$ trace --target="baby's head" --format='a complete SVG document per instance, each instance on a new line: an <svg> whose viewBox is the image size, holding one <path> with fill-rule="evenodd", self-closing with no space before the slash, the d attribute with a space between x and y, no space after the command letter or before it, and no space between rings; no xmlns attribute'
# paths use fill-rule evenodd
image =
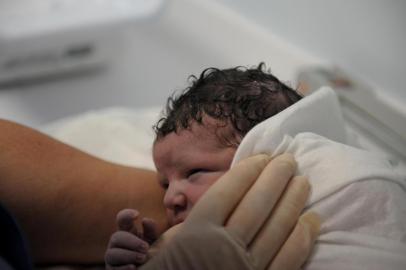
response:
<svg viewBox="0 0 406 270"><path fill-rule="evenodd" d="M250 69L239 67L221 70L213 68L205 69L199 78L191 76L191 85L183 91L179 96L169 97L164 115L155 126L156 136L153 149L153 157L160 179L160 184L166 189L164 204L167 209L169 220L172 225L182 222L187 216L193 206L204 192L229 169L232 159L239 144L246 133L259 123L283 110L302 98L299 94L266 71L262 62L258 67Z"/></svg>

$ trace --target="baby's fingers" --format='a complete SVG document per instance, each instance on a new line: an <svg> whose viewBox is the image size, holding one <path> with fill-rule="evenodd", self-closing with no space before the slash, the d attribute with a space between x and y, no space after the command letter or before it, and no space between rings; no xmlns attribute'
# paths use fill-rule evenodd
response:
<svg viewBox="0 0 406 270"><path fill-rule="evenodd" d="M116 268L114 267L129 265L134 264L132 265L137 265L145 263L147 257L145 253L141 253L129 250L117 248L111 248L106 251L105 258L105 263L114 269Z"/></svg>
<svg viewBox="0 0 406 270"><path fill-rule="evenodd" d="M114 266L106 265L106 270L135 270L138 268L135 265L131 264L127 265Z"/></svg>
<svg viewBox="0 0 406 270"><path fill-rule="evenodd" d="M116 220L119 230L131 232L133 230L134 226L134 220L139 216L139 212L137 210L133 209L122 209L117 215Z"/></svg>
<svg viewBox="0 0 406 270"><path fill-rule="evenodd" d="M115 266L111 266L106 264L106 270L136 270L137 268L136 266L132 264L126 265Z"/></svg>
<svg viewBox="0 0 406 270"><path fill-rule="evenodd" d="M111 236L109 244L109 248L120 248L138 252L143 253L147 253L147 252L149 248L149 244L145 241L136 236L131 233L123 231L117 231Z"/></svg>

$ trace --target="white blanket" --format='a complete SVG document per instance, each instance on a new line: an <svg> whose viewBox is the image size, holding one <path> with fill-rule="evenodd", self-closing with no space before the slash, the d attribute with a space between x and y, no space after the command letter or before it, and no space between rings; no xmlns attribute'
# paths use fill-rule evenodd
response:
<svg viewBox="0 0 406 270"><path fill-rule="evenodd" d="M324 88L305 98L282 112L258 125L246 135L236 153L233 164L246 157L260 153L269 153L274 156L284 152L293 153L298 163L297 175L308 175L312 188L312 192L306 210L315 211L321 215L323 222L321 232L312 256L305 269L402 269L406 269L406 175L397 170L386 158L348 145L348 141L336 96L331 89Z"/></svg>
<svg viewBox="0 0 406 270"><path fill-rule="evenodd" d="M119 163L125 165L139 167L154 170L155 168L152 158L152 146L155 134L152 128L159 118L160 107L153 107L132 109L128 108L113 107L105 109L92 111L61 119L42 127L41 131L55 138L91 154L109 161Z"/></svg>

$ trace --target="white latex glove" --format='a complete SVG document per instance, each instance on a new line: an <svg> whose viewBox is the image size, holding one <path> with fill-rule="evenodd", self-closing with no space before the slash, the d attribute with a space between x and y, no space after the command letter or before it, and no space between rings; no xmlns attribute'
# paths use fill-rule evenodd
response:
<svg viewBox="0 0 406 270"><path fill-rule="evenodd" d="M284 154L271 161L268 155L259 155L243 160L217 181L203 196L194 207L179 231L157 255L141 268L157 270L170 269L274 269L282 270L299 269L309 255L319 229L319 220L316 214L308 214L298 219L304 207L311 187L304 177L292 177L297 167L292 155Z"/></svg>

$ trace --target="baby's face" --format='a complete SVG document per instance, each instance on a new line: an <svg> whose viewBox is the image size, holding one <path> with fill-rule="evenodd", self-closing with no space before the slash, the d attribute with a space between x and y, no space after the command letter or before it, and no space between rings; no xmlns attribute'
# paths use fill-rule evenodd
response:
<svg viewBox="0 0 406 270"><path fill-rule="evenodd" d="M205 191L229 169L231 163L236 150L235 147L228 147L221 144L215 133L215 127L206 124L204 125L193 123L190 129L186 130L182 130L177 133L171 133L156 142L153 149L153 157L159 176L159 181L162 187L166 189L164 200L164 205L166 208L170 224L174 225L184 221L191 209Z"/></svg>

